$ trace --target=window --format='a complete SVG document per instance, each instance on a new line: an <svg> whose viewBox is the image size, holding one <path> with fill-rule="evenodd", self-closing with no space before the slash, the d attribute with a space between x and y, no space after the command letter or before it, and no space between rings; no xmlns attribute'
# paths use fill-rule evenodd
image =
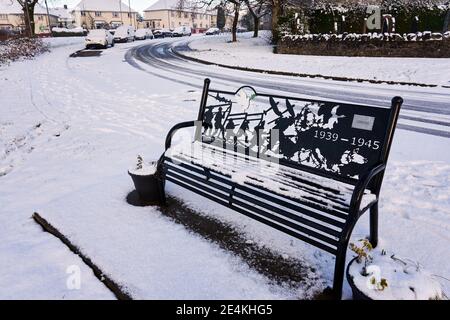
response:
<svg viewBox="0 0 450 320"><path fill-rule="evenodd" d="M171 11L171 17L175 17L175 12L173 11Z"/></svg>
<svg viewBox="0 0 450 320"><path fill-rule="evenodd" d="M86 12L85 11L81 11L81 16L86 16Z"/></svg>
<svg viewBox="0 0 450 320"><path fill-rule="evenodd" d="M127 17L130 18L131 16L131 14L129 13L127 13Z"/></svg>
<svg viewBox="0 0 450 320"><path fill-rule="evenodd" d="M95 14L96 17L101 17L102 15L102 13L98 11L96 11Z"/></svg>
<svg viewBox="0 0 450 320"><path fill-rule="evenodd" d="M0 14L0 20L7 20L7 14Z"/></svg>
<svg viewBox="0 0 450 320"><path fill-rule="evenodd" d="M186 11L184 14L184 18L188 18L188 13Z"/></svg>
<svg viewBox="0 0 450 320"><path fill-rule="evenodd" d="M42 21L43 20L43 16L42 15L38 15L37 17L39 21Z"/></svg>
<svg viewBox="0 0 450 320"><path fill-rule="evenodd" d="M119 18L119 13L117 12L113 12L113 17L117 18L118 16Z"/></svg>
<svg viewBox="0 0 450 320"><path fill-rule="evenodd" d="M179 26L181 26L181 22L179 22Z"/></svg>

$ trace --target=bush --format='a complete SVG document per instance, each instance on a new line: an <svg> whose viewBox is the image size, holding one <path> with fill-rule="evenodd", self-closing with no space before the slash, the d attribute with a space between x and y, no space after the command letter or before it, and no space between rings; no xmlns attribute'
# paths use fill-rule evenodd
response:
<svg viewBox="0 0 450 320"><path fill-rule="evenodd" d="M42 53L49 51L48 47L41 39L33 38L18 38L4 41L0 43L0 65L4 64L20 59L30 59Z"/></svg>

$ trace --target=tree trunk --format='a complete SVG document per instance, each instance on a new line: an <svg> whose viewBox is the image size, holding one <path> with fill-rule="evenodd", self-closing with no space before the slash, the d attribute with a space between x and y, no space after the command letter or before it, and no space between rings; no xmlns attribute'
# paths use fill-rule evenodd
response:
<svg viewBox="0 0 450 320"><path fill-rule="evenodd" d="M23 7L24 19L25 29L25 33L27 37L34 37L35 35L34 9L35 5L35 4L29 2L25 2L25 4Z"/></svg>
<svg viewBox="0 0 450 320"><path fill-rule="evenodd" d="M232 42L236 42L237 40L237 27L239 16L240 5L239 3L235 3L234 8L234 17L232 27Z"/></svg>
<svg viewBox="0 0 450 320"><path fill-rule="evenodd" d="M259 30L260 18L258 16L254 15L253 17L254 23L254 32L253 37L256 38L258 37Z"/></svg>
<svg viewBox="0 0 450 320"><path fill-rule="evenodd" d="M279 38L278 21L279 17L280 1L278 0L273 0L272 3L272 41L275 45L278 42Z"/></svg>

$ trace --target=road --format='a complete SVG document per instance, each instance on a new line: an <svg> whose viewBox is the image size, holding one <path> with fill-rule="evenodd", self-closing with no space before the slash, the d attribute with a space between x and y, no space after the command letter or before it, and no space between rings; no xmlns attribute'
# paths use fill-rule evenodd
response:
<svg viewBox="0 0 450 320"><path fill-rule="evenodd" d="M450 138L450 89L440 88L428 88L408 86L347 82L322 79L315 79L266 74L228 69L216 66L206 65L183 58L175 53L190 50L188 44L196 39L193 37L180 39L163 39L131 48L125 55L125 60L134 67L162 78L197 88L201 88L204 77L210 77L214 87L227 88L236 88L244 84L253 86L257 91L274 92L292 96L311 97L381 106L389 106L391 98L397 95L404 97L404 103L397 128L443 137Z"/></svg>

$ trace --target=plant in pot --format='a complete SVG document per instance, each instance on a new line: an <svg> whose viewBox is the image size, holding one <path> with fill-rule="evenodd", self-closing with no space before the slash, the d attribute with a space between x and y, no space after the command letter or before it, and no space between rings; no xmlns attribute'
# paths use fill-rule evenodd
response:
<svg viewBox="0 0 450 320"><path fill-rule="evenodd" d="M160 204L163 202L162 187L162 183L158 176L158 162L156 161L145 162L142 156L138 155L136 165L128 170L128 173L131 177L133 181L139 202L137 205L143 205ZM131 202L137 202L135 201L128 201Z"/></svg>
<svg viewBox="0 0 450 320"><path fill-rule="evenodd" d="M384 250L374 250L368 239L361 239L358 244L351 243L350 248L356 255L350 262L347 268L347 279L352 289L354 299L363 300L436 300L447 299L441 287L435 276L425 269L418 263L408 259L400 258L393 254L389 254Z"/></svg>

